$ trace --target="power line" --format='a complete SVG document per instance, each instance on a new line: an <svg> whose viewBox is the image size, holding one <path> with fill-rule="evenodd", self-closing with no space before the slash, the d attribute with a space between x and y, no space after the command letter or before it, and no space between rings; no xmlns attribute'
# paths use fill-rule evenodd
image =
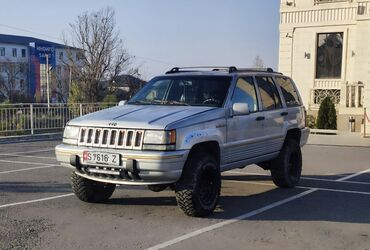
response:
<svg viewBox="0 0 370 250"><path fill-rule="evenodd" d="M0 22L0 26L1 26L12 29L21 31L33 34L40 35L46 37L52 38L57 40L62 41L62 39L58 38L45 34L37 32L32 31L25 29L17 27L4 24L1 24Z"/></svg>
<svg viewBox="0 0 370 250"><path fill-rule="evenodd" d="M26 29L17 27L4 24L0 23L0 26L6 27L7 28L12 29L29 33L37 35L40 35L46 37L52 38L57 40L60 41L64 42L62 39L42 33L36 32ZM171 66L179 66L177 64L160 60L147 57L139 56L134 55L136 56L133 57L140 58L146 60L155 62Z"/></svg>
<svg viewBox="0 0 370 250"><path fill-rule="evenodd" d="M136 56L136 55L133 57L140 58L146 60L155 62L171 66L180 66L174 63L164 61L156 59L148 58L149 57Z"/></svg>

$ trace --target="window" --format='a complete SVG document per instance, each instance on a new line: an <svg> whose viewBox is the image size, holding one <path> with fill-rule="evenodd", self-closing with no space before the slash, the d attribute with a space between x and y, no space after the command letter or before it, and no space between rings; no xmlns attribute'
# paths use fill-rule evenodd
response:
<svg viewBox="0 0 370 250"><path fill-rule="evenodd" d="M233 99L233 103L247 103L249 107L250 112L254 112L258 111L258 103L257 98L256 91L252 77L246 77L238 79L237 85L234 92Z"/></svg>
<svg viewBox="0 0 370 250"><path fill-rule="evenodd" d="M19 69L20 73L24 73L25 71L25 65L24 64L20 64L19 67Z"/></svg>
<svg viewBox="0 0 370 250"><path fill-rule="evenodd" d="M62 67L61 66L57 66L56 69L57 75L60 76L62 71Z"/></svg>
<svg viewBox="0 0 370 250"><path fill-rule="evenodd" d="M316 62L316 79L334 78L333 79L341 78L342 64L343 42L343 33L323 33L317 35Z"/></svg>
<svg viewBox="0 0 370 250"><path fill-rule="evenodd" d="M271 110L278 109L282 107L281 101L276 87L271 77L259 76L256 77L256 78L261 97L264 110Z"/></svg>
<svg viewBox="0 0 370 250"><path fill-rule="evenodd" d="M23 90L25 89L25 84L23 83L25 83L24 79L21 79L20 82L20 89Z"/></svg>
<svg viewBox="0 0 370 250"><path fill-rule="evenodd" d="M17 57L17 50L18 49L14 48L12 50L12 55L13 57Z"/></svg>
<svg viewBox="0 0 370 250"><path fill-rule="evenodd" d="M0 49L0 56L5 56L5 49L6 48L2 47Z"/></svg>
<svg viewBox="0 0 370 250"><path fill-rule="evenodd" d="M22 49L21 52L22 59L23 58L27 57L26 56L26 49Z"/></svg>
<svg viewBox="0 0 370 250"><path fill-rule="evenodd" d="M59 59L62 60L63 60L64 54L63 56L63 52L59 52Z"/></svg>
<svg viewBox="0 0 370 250"><path fill-rule="evenodd" d="M84 59L84 54L81 52L76 52L76 60L79 60L77 61Z"/></svg>
<svg viewBox="0 0 370 250"><path fill-rule="evenodd" d="M0 72L5 72L6 70L6 65L4 64L0 64Z"/></svg>
<svg viewBox="0 0 370 250"><path fill-rule="evenodd" d="M292 82L289 78L281 77L276 77L276 81L277 83L280 87L283 94L284 98L286 102L287 107L291 107L300 106L300 103L297 91L294 86Z"/></svg>

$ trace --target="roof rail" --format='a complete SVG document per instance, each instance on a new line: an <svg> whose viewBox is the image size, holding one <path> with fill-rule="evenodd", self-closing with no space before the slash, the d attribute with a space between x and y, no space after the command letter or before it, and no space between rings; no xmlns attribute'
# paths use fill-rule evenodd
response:
<svg viewBox="0 0 370 250"><path fill-rule="evenodd" d="M240 72L263 72L276 73L278 72L276 72L271 68L238 68L237 71Z"/></svg>
<svg viewBox="0 0 370 250"><path fill-rule="evenodd" d="M234 66L196 66L192 67L175 67L165 73L168 74L183 72L194 72L199 71L196 69L211 69L211 71L219 71L223 70L228 72L231 73L237 71L237 68Z"/></svg>
<svg viewBox="0 0 370 250"><path fill-rule="evenodd" d="M172 70L166 72L166 74L178 73L183 72L196 72L200 71L196 69L209 69L212 71L219 71L223 70L229 72L227 73L240 72L265 72L282 74L278 72L276 72L271 68L237 68L234 66L196 66L192 67L175 67L171 69Z"/></svg>

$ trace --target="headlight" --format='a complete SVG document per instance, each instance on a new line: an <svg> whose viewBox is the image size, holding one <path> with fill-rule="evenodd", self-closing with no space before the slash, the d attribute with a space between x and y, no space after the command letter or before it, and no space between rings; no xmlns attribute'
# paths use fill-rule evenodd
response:
<svg viewBox="0 0 370 250"><path fill-rule="evenodd" d="M175 130L167 131L159 131L149 130L145 132L143 145L143 149L146 150L175 150L176 148L176 132Z"/></svg>
<svg viewBox="0 0 370 250"><path fill-rule="evenodd" d="M66 126L64 130L63 138L74 139L78 139L79 131L80 128L75 126Z"/></svg>

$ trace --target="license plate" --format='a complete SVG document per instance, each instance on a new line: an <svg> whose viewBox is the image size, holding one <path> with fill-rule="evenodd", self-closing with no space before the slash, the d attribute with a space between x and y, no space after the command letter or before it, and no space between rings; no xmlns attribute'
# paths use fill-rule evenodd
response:
<svg viewBox="0 0 370 250"><path fill-rule="evenodd" d="M107 153L103 152L91 151L84 151L83 154L83 163L88 164L99 164L108 165L119 166L120 164L120 155L118 154Z"/></svg>

